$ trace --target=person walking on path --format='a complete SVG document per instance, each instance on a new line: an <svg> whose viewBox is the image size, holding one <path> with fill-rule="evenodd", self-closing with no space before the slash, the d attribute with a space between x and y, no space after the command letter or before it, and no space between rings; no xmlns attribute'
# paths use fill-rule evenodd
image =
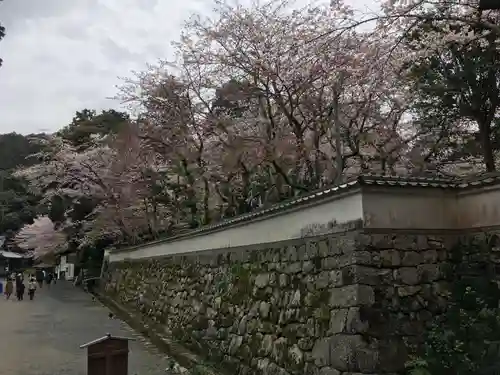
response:
<svg viewBox="0 0 500 375"><path fill-rule="evenodd" d="M23 278L24 279L22 274L20 273L19 273L15 276L16 288L17 289L19 285L23 282Z"/></svg>
<svg viewBox="0 0 500 375"><path fill-rule="evenodd" d="M52 273L48 272L50 273L47 273L46 278L46 282L48 287L50 287L51 283L53 279L53 277Z"/></svg>
<svg viewBox="0 0 500 375"><path fill-rule="evenodd" d="M44 276L42 271L38 270L36 272L36 279L40 288L44 287L43 286Z"/></svg>
<svg viewBox="0 0 500 375"><path fill-rule="evenodd" d="M36 280L33 278L31 278L29 283L28 286L28 291L30 300L33 300L34 298L35 293L37 286Z"/></svg>
<svg viewBox="0 0 500 375"><path fill-rule="evenodd" d="M16 288L16 292L18 301L22 301L24 297L25 289L25 285L23 280L22 279Z"/></svg>
<svg viewBox="0 0 500 375"><path fill-rule="evenodd" d="M8 300L9 300L11 295L12 295L14 287L13 283L11 278L9 277L6 282L5 293L7 301Z"/></svg>

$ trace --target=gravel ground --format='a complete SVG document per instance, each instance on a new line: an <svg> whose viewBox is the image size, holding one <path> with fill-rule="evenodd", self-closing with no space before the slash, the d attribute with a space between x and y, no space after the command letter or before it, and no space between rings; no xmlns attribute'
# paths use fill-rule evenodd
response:
<svg viewBox="0 0 500 375"><path fill-rule="evenodd" d="M0 296L0 375L86 375L86 351L79 348L80 345L109 333L121 336L132 337L137 340L130 343L129 364L129 375L167 375L166 368L171 360L166 356L158 352L151 343L134 332L124 323L116 319L109 319L108 310L96 301L92 301L91 296L63 281L59 281L56 285L46 286L38 290L34 301L25 300L20 302L14 299L7 301L4 296Z"/></svg>

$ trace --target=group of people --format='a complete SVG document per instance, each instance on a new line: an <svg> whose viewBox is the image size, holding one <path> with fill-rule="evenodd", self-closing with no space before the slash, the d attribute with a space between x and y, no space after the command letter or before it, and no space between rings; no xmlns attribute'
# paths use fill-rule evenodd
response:
<svg viewBox="0 0 500 375"><path fill-rule="evenodd" d="M24 280L24 275L21 273L13 276L8 277L6 283L5 287L5 291L6 299L9 300L14 291L14 286L16 295L18 301L22 301L24 298L26 287ZM30 300L34 299L35 292L37 288L36 282L34 277L30 276L28 284L28 292Z"/></svg>
<svg viewBox="0 0 500 375"><path fill-rule="evenodd" d="M40 288L44 287L43 286L44 280L49 288L51 284L53 280L54 281L54 285L57 281L57 276L54 274L50 272L46 272L45 270L38 270L36 274L36 280Z"/></svg>
<svg viewBox="0 0 500 375"><path fill-rule="evenodd" d="M9 300L15 289L16 297L18 301L22 301L24 298L26 287L24 280L24 275L21 273L15 274L15 273L7 277L5 288L6 299ZM35 279L35 275L29 275L28 290L29 299L33 301L37 287L37 283L40 289L43 285L44 280L49 287L53 280L55 284L56 278L54 274L43 271L43 273L37 274Z"/></svg>

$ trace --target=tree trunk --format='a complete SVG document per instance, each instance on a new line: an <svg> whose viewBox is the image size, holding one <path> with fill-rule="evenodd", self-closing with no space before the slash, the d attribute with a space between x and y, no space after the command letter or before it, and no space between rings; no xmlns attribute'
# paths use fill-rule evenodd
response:
<svg viewBox="0 0 500 375"><path fill-rule="evenodd" d="M492 172L496 171L494 156L491 141L491 131L490 122L480 122L479 125L479 134L482 156L483 154L483 159L487 172Z"/></svg>

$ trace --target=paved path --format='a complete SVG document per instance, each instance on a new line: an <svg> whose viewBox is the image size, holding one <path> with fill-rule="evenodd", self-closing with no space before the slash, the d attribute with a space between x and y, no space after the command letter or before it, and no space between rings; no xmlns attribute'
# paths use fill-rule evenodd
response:
<svg viewBox="0 0 500 375"><path fill-rule="evenodd" d="M46 285L38 291L34 301L25 300L20 302L14 299L7 301L4 296L0 297L0 375L86 375L86 352L78 346L108 333L129 337L133 336L139 340L130 343L129 364L129 375L166 375L167 359L165 355L159 354L152 345L143 340L121 321L108 318L108 310L97 302L92 300L91 296L65 282L59 282L48 289Z"/></svg>

